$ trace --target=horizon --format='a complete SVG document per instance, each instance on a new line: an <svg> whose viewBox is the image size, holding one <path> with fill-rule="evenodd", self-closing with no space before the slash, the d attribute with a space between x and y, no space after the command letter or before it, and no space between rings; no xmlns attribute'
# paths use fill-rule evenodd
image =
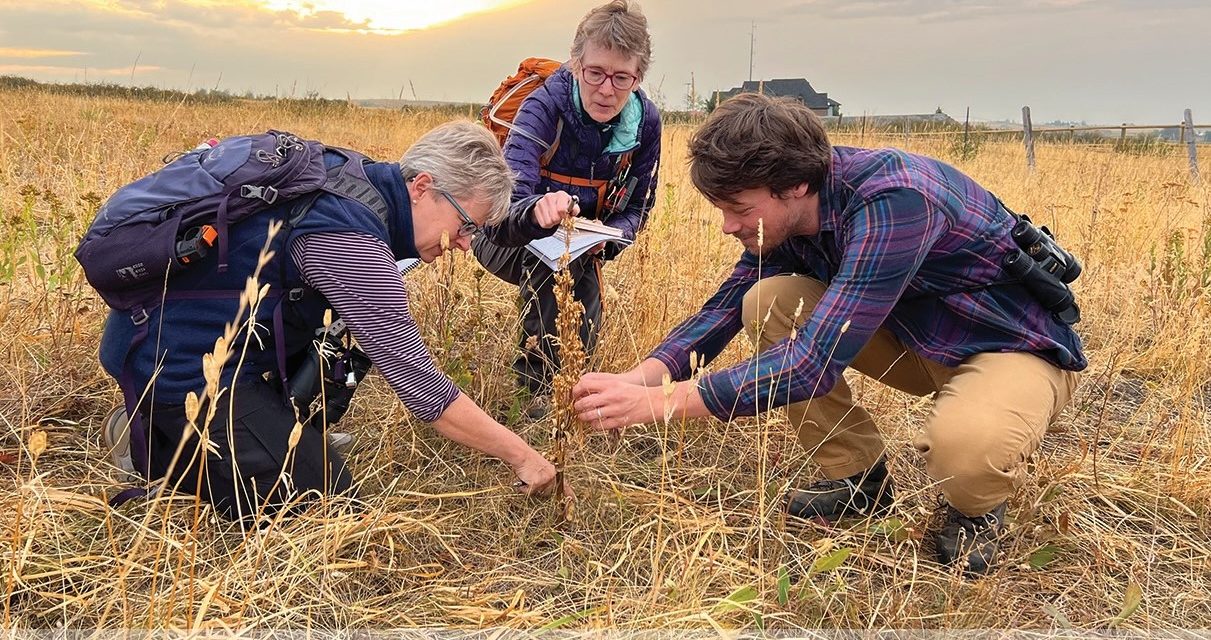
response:
<svg viewBox="0 0 1211 640"><path fill-rule="evenodd" d="M482 107L486 101L464 102L399 98L314 97L308 96L259 94L250 92L236 93L220 89L212 90L231 99L270 100L319 100L341 102L350 101L366 108L397 108L401 106L416 106L424 108L442 108ZM44 87L113 87L124 90L135 90L146 89L184 96L207 90L199 87L191 91L150 85L130 85L121 83L100 81L87 83L75 81L64 82L44 81L22 75L0 74L0 78L15 78L34 82ZM1180 128L1184 122L1164 123L1137 123L1133 122L1111 123L1088 122L1084 120L1058 120L1038 121L1032 120L1036 129L1048 125L1085 126L1108 130L1117 129L1124 125L1129 127L1154 126L1158 129L1167 128ZM916 117L932 114L911 113L867 113L863 114L842 114L843 119ZM1022 127L1022 119L983 119L971 118L970 122L976 124L1010 124ZM683 105L660 109L662 113L686 113L690 111ZM941 112L960 125L964 119L947 112ZM1211 125L1201 125L1195 121L1195 129L1211 129Z"/></svg>
<svg viewBox="0 0 1211 640"><path fill-rule="evenodd" d="M664 109L685 111L691 90L701 97L738 86L748 78L751 54L752 79L806 78L818 92L840 102L845 117L931 113L938 108L960 122L970 106L972 122L1020 122L1022 105L1030 105L1034 122L1085 122L1104 125L1178 123L1188 107L1196 122L1211 120L1211 88L1197 82L1199 61L1211 56L1211 41L1190 31L1211 23L1211 7L1193 0L1024 0L992 6L973 0L885 0L835 6L818 0L765 0L737 8L720 0L649 0L641 5L649 21L654 53L652 66L642 86ZM584 12L601 2L542 0L452 0L444 3L316 0L168 0L152 5L142 0L10 0L0 11L0 72L45 82L110 83L185 91L214 88L228 93L366 100L397 99L480 104L521 59L533 54L565 60L573 32Z"/></svg>

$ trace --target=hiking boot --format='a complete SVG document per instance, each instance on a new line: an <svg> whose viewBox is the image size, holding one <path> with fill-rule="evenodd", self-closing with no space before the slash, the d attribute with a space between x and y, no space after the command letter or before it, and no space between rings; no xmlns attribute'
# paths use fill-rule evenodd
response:
<svg viewBox="0 0 1211 640"><path fill-rule="evenodd" d="M129 423L125 407L118 407L109 413L103 421L101 429L101 438L103 446L108 450L113 464L122 471L127 481L133 481L138 479L138 474L134 465L131 451Z"/></svg>
<svg viewBox="0 0 1211 640"><path fill-rule="evenodd" d="M945 565L961 564L966 574L975 575L988 573L999 548L999 538L1003 530L1006 502L1002 503L987 513L970 517L963 514L950 505L946 505L947 513L942 528L935 536L936 549L939 562Z"/></svg>
<svg viewBox="0 0 1211 640"><path fill-rule="evenodd" d="M342 432L337 432L329 431L327 435L328 444L338 453L345 457L351 449L355 441L352 433Z"/></svg>
<svg viewBox="0 0 1211 640"><path fill-rule="evenodd" d="M804 489L791 489L787 495L787 511L789 515L803 519L820 518L830 522L842 517L853 515L883 517L888 512L893 501L893 484L887 473L885 459L881 457L871 468L846 478L832 480L826 479L815 482Z"/></svg>

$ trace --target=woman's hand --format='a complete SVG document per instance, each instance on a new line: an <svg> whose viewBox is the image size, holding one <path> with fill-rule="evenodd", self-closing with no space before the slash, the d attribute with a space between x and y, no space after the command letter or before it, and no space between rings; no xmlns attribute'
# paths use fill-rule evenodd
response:
<svg viewBox="0 0 1211 640"><path fill-rule="evenodd" d="M514 486L519 492L532 497L545 497L557 490L556 482L557 473L553 464L536 451L531 450L531 454L511 466L519 481ZM570 486L565 483L563 490L566 497L573 498L576 497Z"/></svg>
<svg viewBox="0 0 1211 640"><path fill-rule="evenodd" d="M554 191L546 194L536 202L533 208L533 218L535 223L546 230L559 225L565 218L577 216L580 211L577 199L563 191Z"/></svg>

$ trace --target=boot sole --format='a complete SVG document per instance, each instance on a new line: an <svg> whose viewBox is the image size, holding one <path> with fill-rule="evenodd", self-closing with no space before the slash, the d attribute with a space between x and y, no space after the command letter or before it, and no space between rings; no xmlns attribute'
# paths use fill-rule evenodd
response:
<svg viewBox="0 0 1211 640"><path fill-rule="evenodd" d="M108 453L114 466L120 470L123 482L134 482L140 478L134 466L130 441L129 420L124 409L118 408L107 415L102 424L101 431L101 440Z"/></svg>

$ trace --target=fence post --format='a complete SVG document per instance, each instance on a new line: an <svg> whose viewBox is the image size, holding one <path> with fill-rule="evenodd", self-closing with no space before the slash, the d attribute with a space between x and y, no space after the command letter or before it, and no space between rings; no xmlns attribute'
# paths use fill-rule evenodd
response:
<svg viewBox="0 0 1211 640"><path fill-rule="evenodd" d="M1124 122L1120 131L1119 146L1120 149L1126 149L1127 123Z"/></svg>
<svg viewBox="0 0 1211 640"><path fill-rule="evenodd" d="M963 145L964 154L966 154L969 148L969 129L970 111L970 107L967 106L964 124Z"/></svg>
<svg viewBox="0 0 1211 640"><path fill-rule="evenodd" d="M909 131L910 127L907 119L902 123L903 135L903 145L906 150L908 148L909 140Z"/></svg>
<svg viewBox="0 0 1211 640"><path fill-rule="evenodd" d="M1179 133L1179 137L1178 144L1186 144L1186 125L1184 121L1178 125Z"/></svg>
<svg viewBox="0 0 1211 640"><path fill-rule="evenodd" d="M1184 125L1183 129L1188 129L1190 134L1188 144L1189 167L1191 180L1196 183L1199 182L1199 173L1198 166L1197 145L1191 109L1185 109L1184 114Z"/></svg>
<svg viewBox="0 0 1211 640"><path fill-rule="evenodd" d="M1075 144L1075 124L1070 124L1069 144Z"/></svg>
<svg viewBox="0 0 1211 640"><path fill-rule="evenodd" d="M1028 167L1032 172L1035 168L1035 158L1033 133L1029 106L1022 107L1024 143L1026 155L1026 160Z"/></svg>

